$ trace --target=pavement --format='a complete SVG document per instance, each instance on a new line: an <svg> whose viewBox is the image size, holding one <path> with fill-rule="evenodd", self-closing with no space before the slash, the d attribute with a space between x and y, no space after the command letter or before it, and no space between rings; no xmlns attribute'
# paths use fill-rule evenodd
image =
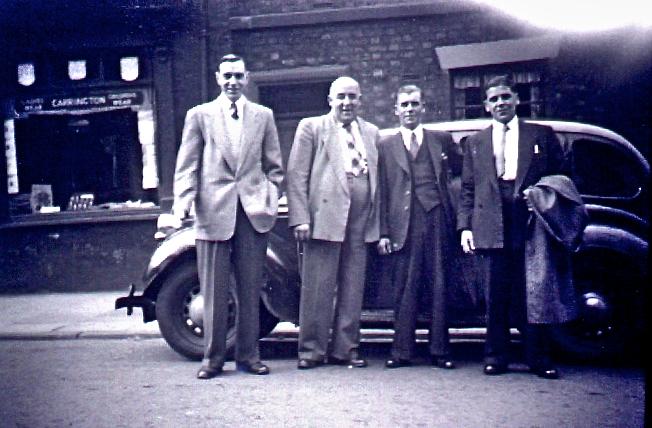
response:
<svg viewBox="0 0 652 428"><path fill-rule="evenodd" d="M135 307L132 315L128 317L126 308L114 309L115 299L127 295L127 290L121 291L74 293L47 293L12 295L0 295L0 340L45 340L68 339L112 339L133 337L154 338L161 337L157 321L143 323L142 309ZM298 327L289 322L280 322L268 338L274 340L295 340L298 336Z"/></svg>
<svg viewBox="0 0 652 428"><path fill-rule="evenodd" d="M117 298L127 295L127 290L121 291L74 293L43 293L14 295L0 294L0 340L44 340L67 339L110 339L134 337L153 338L161 337L157 321L144 323L141 308L134 308L132 316L128 316L126 308L115 310L114 305ZM280 322L266 339L271 340L296 340L298 336L298 327L289 322ZM384 329L363 329L362 340L372 342L383 342L391 340L392 331ZM450 329L452 336L459 339L476 340L484 334L484 329ZM427 340L427 330L417 330L417 341Z"/></svg>
<svg viewBox="0 0 652 428"><path fill-rule="evenodd" d="M111 292L61 293L10 295L0 295L0 340L51 339L100 338L120 338L133 336L152 337L161 337L157 322L143 323L141 308L135 308L131 316L126 316L126 309L114 310L115 299L127 294L127 290Z"/></svg>

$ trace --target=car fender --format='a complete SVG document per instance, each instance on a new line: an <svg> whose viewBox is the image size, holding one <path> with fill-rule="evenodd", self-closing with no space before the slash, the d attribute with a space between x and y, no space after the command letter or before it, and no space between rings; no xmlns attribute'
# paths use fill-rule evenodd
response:
<svg viewBox="0 0 652 428"><path fill-rule="evenodd" d="M156 249L150 258L150 260L143 276L143 283L148 287L173 263L177 260L184 254L195 253L195 233L193 227L186 227L174 233L164 240Z"/></svg>
<svg viewBox="0 0 652 428"><path fill-rule="evenodd" d="M582 247L596 247L609 249L638 258L643 264L647 256L648 246L648 242L628 231L604 225L588 225L584 231Z"/></svg>
<svg viewBox="0 0 652 428"><path fill-rule="evenodd" d="M261 288L261 299L270 313L280 319L294 321L298 320L299 287L293 281L290 272L295 271L288 266L288 261L281 257L280 250L274 245L274 241L270 240L266 254L266 269L267 279L265 286ZM176 232L163 241L153 253L143 276L143 282L145 286L144 295L155 301L164 279L176 266L189 260L196 261L196 254L195 233L191 226Z"/></svg>

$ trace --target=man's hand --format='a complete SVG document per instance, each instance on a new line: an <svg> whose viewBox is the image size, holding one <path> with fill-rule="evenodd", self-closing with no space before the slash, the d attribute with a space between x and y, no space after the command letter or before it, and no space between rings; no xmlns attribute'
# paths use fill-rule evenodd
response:
<svg viewBox="0 0 652 428"><path fill-rule="evenodd" d="M380 255L387 255L391 253L392 251L392 246L391 241L390 239L386 237L381 237L377 245L377 249Z"/></svg>
<svg viewBox="0 0 652 428"><path fill-rule="evenodd" d="M473 239L473 235L472 231L468 230L463 230L461 234L461 245L464 253L468 254L472 254L474 252L475 248Z"/></svg>
<svg viewBox="0 0 652 428"><path fill-rule="evenodd" d="M294 236L296 240L300 242L304 242L310 239L311 232L309 224L300 224L294 227Z"/></svg>

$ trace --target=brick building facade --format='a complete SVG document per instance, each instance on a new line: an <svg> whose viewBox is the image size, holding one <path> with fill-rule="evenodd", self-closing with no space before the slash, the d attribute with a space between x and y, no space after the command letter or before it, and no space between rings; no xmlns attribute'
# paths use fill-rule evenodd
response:
<svg viewBox="0 0 652 428"><path fill-rule="evenodd" d="M157 215L171 207L174 166L186 110L215 97L218 92L214 73L223 54L233 52L245 57L252 80L247 96L273 108L286 160L296 125L302 117L328 112L326 97L330 82L340 75L350 75L360 82L363 94L363 117L381 127L396 126L393 104L394 93L401 83L415 83L423 88L427 103L426 121L482 117L482 83L496 73L512 73L519 84L520 116L584 121L613 129L629 139L647 156L649 152L652 79L652 30L625 29L586 36L535 28L493 8L470 1L448 0L142 0L76 1L74 7L66 0L6 0L0 13L0 44L5 60L0 66L0 110L3 114L6 162L0 169L0 250L0 262L10 266L15 258L30 266L34 285L40 277L57 286L92 279L76 272L64 277L53 274L73 256L97 265L94 255L102 254L102 263L113 268L102 279L108 288L128 281L146 260L152 247L150 233ZM154 204L152 208L76 212L65 208L78 191L90 192L107 205L142 198ZM62 213L44 215L30 210L31 185L49 183ZM140 223L140 248L127 248L110 225L123 225ZM82 143L94 165L59 156L58 148L72 156ZM122 60L139 65L135 80L121 73ZM52 251L52 236L59 241L54 261L44 262ZM18 289L31 282L8 276L13 288ZM70 240L59 239L65 226ZM101 246L99 236L109 237Z"/></svg>

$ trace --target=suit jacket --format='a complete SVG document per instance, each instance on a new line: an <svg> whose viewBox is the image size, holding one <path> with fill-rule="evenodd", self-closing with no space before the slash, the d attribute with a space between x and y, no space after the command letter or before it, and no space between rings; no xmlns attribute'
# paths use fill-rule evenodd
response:
<svg viewBox="0 0 652 428"><path fill-rule="evenodd" d="M349 189L345 171L342 144L339 139L338 132L339 127L331 113L323 116L305 118L298 125L288 162L287 189L290 227L302 224L311 224L311 238L330 241L339 242L344 241L350 203ZM356 118L367 156L370 190L370 199L372 205L365 232L365 242L373 242L379 239L377 182L378 178L377 163L378 159L377 146L379 135L378 128L360 118Z"/></svg>
<svg viewBox="0 0 652 428"><path fill-rule="evenodd" d="M269 231L273 227L277 214L279 193L278 188L283 178L282 157L272 110L249 101L245 101L242 114L243 122L239 155L235 159L231 150L224 117L216 100L191 108L186 115L181 144L178 152L174 182L174 210L189 210L194 201L196 214L195 229L197 239L222 241L230 239L234 232L238 199L255 230L261 233Z"/></svg>
<svg viewBox="0 0 652 428"><path fill-rule="evenodd" d="M461 189L457 220L457 230L472 230L475 247L479 249L490 249L503 248L505 244L503 227L502 204L493 154L492 137L492 128L488 127L468 138L464 153ZM519 133L517 171L514 187L514 199L517 205L515 212L514 224L525 227L527 220L527 209L522 193L524 189L536 183L544 175L564 174L564 155L560 144L551 127L527 123L519 119ZM525 230L516 230L515 239L524 240Z"/></svg>
<svg viewBox="0 0 652 428"><path fill-rule="evenodd" d="M412 174L409 163L408 154L403 142L402 135L398 133L384 137L379 143L379 171L380 211L380 235L389 238L392 243L392 250L397 251L403 247L407 238L410 215L412 194ZM449 158L459 157L455 144L452 139L451 135L445 132L424 130L423 144L427 150L437 178L438 189L446 222L444 230L454 231L455 214L453 210L449 189Z"/></svg>

